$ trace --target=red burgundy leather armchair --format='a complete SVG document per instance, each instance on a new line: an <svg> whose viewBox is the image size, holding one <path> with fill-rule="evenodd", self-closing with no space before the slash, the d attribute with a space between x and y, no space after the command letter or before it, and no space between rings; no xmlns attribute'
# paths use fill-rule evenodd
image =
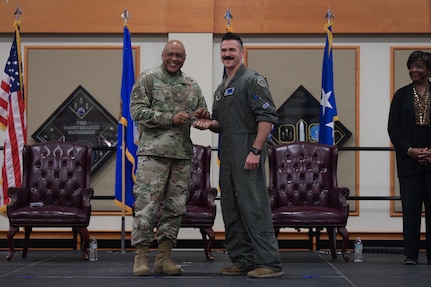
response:
<svg viewBox="0 0 431 287"><path fill-rule="evenodd" d="M192 171L189 197L186 206L186 215L182 217L182 222L181 227L199 228L200 232L202 236L205 254L208 260L213 261L212 249L215 241L215 235L213 230L216 214L216 207L214 201L217 194L217 189L211 186L210 179L211 153L211 147L209 146L194 145L194 155L192 161Z"/></svg>
<svg viewBox="0 0 431 287"><path fill-rule="evenodd" d="M268 146L269 168L269 193L271 200L273 222L276 234L278 235L280 228L288 227L295 228L327 228L332 258L337 259L336 246L336 229L341 235L343 240L342 253L345 260L349 260L346 251L349 240L349 236L346 226L349 213L349 206L346 202L349 192L349 188L339 188L337 184L337 170L338 150L336 146L330 146L317 143L303 142L272 146Z"/></svg>
<svg viewBox="0 0 431 287"><path fill-rule="evenodd" d="M76 235L76 229L81 235L83 259L88 260L87 250L89 235L87 228L89 224L91 212L90 198L95 191L90 187L91 163L91 146L67 142L48 142L25 146L23 152L23 182L22 187L9 187L8 191L11 201L7 207L7 213L10 225L7 237L9 252L6 259L10 261L14 253L13 237L18 232L20 227L24 228L25 234L22 257L26 259L29 243L29 238L33 227L71 227Z"/></svg>

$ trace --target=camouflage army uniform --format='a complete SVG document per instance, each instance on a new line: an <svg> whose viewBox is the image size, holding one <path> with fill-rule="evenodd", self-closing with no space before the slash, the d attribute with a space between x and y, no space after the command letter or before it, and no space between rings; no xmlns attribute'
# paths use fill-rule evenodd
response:
<svg viewBox="0 0 431 287"><path fill-rule="evenodd" d="M191 123L180 125L173 125L172 120L173 116L180 111L187 111L191 117L198 108L206 108L206 104L200 88L196 81L182 73L178 76L170 76L162 66L143 72L132 88L130 108L132 119L138 124L139 136L137 180L134 186L135 206L135 215L133 219L131 239L132 247L139 244L150 245L153 240L153 230L155 223L155 216L160 204L162 219L158 222L156 240L168 239L175 243L181 222L181 216L185 214L185 204L188 197L191 172L191 161L193 154L193 146L190 137L190 131Z"/></svg>
<svg viewBox="0 0 431 287"><path fill-rule="evenodd" d="M266 150L263 146L259 167L254 170L244 170L244 164L257 135L258 123L262 121L276 123L278 118L266 79L257 73L242 65L228 84L225 78L214 94L213 119L218 121L221 139L219 148L220 166L221 205L225 227L226 245L231 261L235 266L250 270L257 268L268 268L279 273L282 269L277 240L274 233L270 204L265 178L265 168Z"/></svg>

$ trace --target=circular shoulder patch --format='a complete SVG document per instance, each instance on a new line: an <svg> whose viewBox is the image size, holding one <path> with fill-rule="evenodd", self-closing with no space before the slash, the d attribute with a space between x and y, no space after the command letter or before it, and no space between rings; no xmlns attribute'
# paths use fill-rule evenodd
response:
<svg viewBox="0 0 431 287"><path fill-rule="evenodd" d="M265 78L261 76L258 76L257 79L258 86L259 84L260 86L265 88L267 87L267 83Z"/></svg>

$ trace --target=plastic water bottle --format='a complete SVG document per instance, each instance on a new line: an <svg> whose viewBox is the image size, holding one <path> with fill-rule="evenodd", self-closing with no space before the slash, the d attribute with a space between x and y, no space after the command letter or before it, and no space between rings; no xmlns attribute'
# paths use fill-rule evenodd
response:
<svg viewBox="0 0 431 287"><path fill-rule="evenodd" d="M363 262L363 255L362 257L363 249L363 244L360 238L361 237L357 237L357 238L354 244L354 262Z"/></svg>
<svg viewBox="0 0 431 287"><path fill-rule="evenodd" d="M89 261L97 261L98 259L97 250L98 246L97 241L95 237L96 236L92 236L89 242Z"/></svg>

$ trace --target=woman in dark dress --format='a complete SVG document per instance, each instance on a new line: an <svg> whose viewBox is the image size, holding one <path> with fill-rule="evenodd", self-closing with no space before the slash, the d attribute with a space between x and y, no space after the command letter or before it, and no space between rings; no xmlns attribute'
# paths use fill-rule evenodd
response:
<svg viewBox="0 0 431 287"><path fill-rule="evenodd" d="M388 124L388 131L391 141L395 148L403 216L404 253L406 257L404 261L405 265L416 265L418 260L420 241L420 233L422 206L425 205L426 233L426 244L427 264L431 264L431 132L430 121L431 95L429 78L431 74L431 54L423 51L415 51L410 54L407 62L407 66L412 82L396 91L391 102Z"/></svg>

